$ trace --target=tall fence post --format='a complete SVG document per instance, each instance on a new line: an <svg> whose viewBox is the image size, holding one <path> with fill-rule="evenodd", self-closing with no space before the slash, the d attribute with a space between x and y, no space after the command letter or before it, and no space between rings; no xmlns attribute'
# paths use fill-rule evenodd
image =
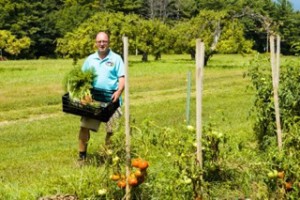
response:
<svg viewBox="0 0 300 200"><path fill-rule="evenodd" d="M123 39L124 62L125 72L125 101L124 99L125 107L125 139L126 159L126 200L132 199L131 198L131 189L128 183L128 177L130 177L130 172L131 158L130 153L131 149L130 148L131 144L130 129L130 122L129 97L129 85L128 60L128 38L124 36Z"/></svg>
<svg viewBox="0 0 300 200"><path fill-rule="evenodd" d="M204 57L205 47L203 42L201 42L201 39L197 39L196 42L196 123L196 132L197 152L197 161L201 169L202 169L203 165L202 152L202 101L202 95L203 81Z"/></svg>
<svg viewBox="0 0 300 200"><path fill-rule="evenodd" d="M277 137L278 147L280 151L282 148L282 135L281 128L280 115L279 102L278 89L279 85L280 59L280 37L278 34L276 38L277 41L276 46L276 51L275 48L275 38L272 34L270 37L270 47L271 57L272 77L273 89L274 97L275 117L276 117Z"/></svg>

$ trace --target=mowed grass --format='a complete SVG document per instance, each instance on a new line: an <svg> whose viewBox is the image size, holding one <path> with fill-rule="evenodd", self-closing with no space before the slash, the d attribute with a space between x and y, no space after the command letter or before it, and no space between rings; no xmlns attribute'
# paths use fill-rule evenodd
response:
<svg viewBox="0 0 300 200"><path fill-rule="evenodd" d="M0 165L0 199L32 199L42 196L63 193L75 193L87 197L93 196L99 188L100 182L107 179L107 174L103 167L97 165L80 168L76 167L79 117L62 112L61 98L64 93L62 83L64 76L72 67L72 60L23 60L21 61L8 61L0 62L0 134L1 138L0 143L1 148ZM167 127L182 130L186 123L187 72L192 72L191 81L190 124L196 126L195 62L190 59L189 55L163 55L160 61L140 62L140 56L129 56L129 65L130 116L133 125L138 126L146 120L150 120L160 127ZM215 129L233 138L231 145L234 149L238 144L254 140L252 129L253 122L249 116L249 112L253 103L253 91L247 87L251 84L249 79L242 76L247 70L246 66L252 56L245 57L238 55L215 55L204 70L203 93L203 125L213 124ZM92 134L89 146L89 151L92 155L97 152L104 142L104 129L102 125L98 133ZM152 156L151 165L155 169L162 167L161 162ZM253 154L245 155L243 159L251 159ZM152 151L157 154L164 154L165 152ZM124 134L119 134L114 137L122 137ZM134 137L131 141L134 145ZM79 64L84 61L80 59ZM86 187L90 188L87 192Z"/></svg>

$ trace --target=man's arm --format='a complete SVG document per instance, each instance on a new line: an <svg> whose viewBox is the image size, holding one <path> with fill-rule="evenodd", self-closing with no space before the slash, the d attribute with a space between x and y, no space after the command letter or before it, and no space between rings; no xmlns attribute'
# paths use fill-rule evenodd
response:
<svg viewBox="0 0 300 200"><path fill-rule="evenodd" d="M114 102L116 102L118 100L122 93L125 87L125 76L121 76L123 77L119 77L118 83L119 81L118 89L112 96L113 103Z"/></svg>

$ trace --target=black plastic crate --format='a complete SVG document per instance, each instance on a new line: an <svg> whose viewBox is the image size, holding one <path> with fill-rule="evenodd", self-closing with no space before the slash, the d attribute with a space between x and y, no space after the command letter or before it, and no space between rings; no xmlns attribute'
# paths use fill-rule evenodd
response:
<svg viewBox="0 0 300 200"><path fill-rule="evenodd" d="M91 91L92 97L94 100L102 102L110 102L112 96L115 91L116 90L105 90L96 88L92 88L90 91Z"/></svg>
<svg viewBox="0 0 300 200"><path fill-rule="evenodd" d="M102 103L99 108L98 106L97 108L93 106L86 104L88 105L83 105L82 103L75 101L70 100L69 93L67 93L62 96L62 108L63 112L81 116L83 116L99 120L103 122L107 122L120 105L119 106L119 101L114 102Z"/></svg>

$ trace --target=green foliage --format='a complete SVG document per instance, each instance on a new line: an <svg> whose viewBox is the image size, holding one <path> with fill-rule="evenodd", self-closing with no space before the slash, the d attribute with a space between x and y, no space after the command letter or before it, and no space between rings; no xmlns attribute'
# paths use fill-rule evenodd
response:
<svg viewBox="0 0 300 200"><path fill-rule="evenodd" d="M164 21L166 21L170 23L175 23L176 25L176 21L180 20L189 19L198 14L199 10L199 4L197 1L193 0L180 1L176 0L172 0L171 2L170 0L167 6L166 15Z"/></svg>
<svg viewBox="0 0 300 200"><path fill-rule="evenodd" d="M256 91L255 99L254 103L254 107L256 118L256 123L254 127L255 132L257 135L260 142L262 148L264 149L268 146L270 142L276 135L275 112L274 110L273 89L271 71L270 65L264 57L258 56L251 64L248 75L251 77L252 83ZM300 91L299 78L299 68L298 64L294 63L289 63L285 66L282 66L280 78L279 95L279 99L280 111L282 127L284 132L289 132L289 127L292 126L299 121L300 113L299 111L300 107L300 101L299 103L300 96L299 89Z"/></svg>
<svg viewBox="0 0 300 200"><path fill-rule="evenodd" d="M203 9L218 11L219 11L232 8L233 3L234 4L238 4L242 1L223 0L201 0L203 1L199 1L200 8Z"/></svg>
<svg viewBox="0 0 300 200"><path fill-rule="evenodd" d="M74 68L68 73L66 75L63 81L63 84L65 92L69 92L70 96L70 98L74 100L78 100L82 99L87 95L91 96L90 90L92 87L93 82L96 76L93 70L83 71L85 72L82 71L80 66L74 66Z"/></svg>
<svg viewBox="0 0 300 200"><path fill-rule="evenodd" d="M248 74L252 81L253 86L256 92L255 99L253 107L256 117L255 116L256 121L254 127L254 131L256 134L261 148L266 148L270 142L270 138L274 138L276 135L275 117L274 104L272 93L272 78L269 65L268 67L267 58L262 56L257 56L250 64L250 68Z"/></svg>
<svg viewBox="0 0 300 200"><path fill-rule="evenodd" d="M131 50L133 53L136 49L148 54L158 55L166 51L168 45L167 41L168 33L168 27L157 20L150 21L144 20L135 15L125 15L121 13L110 13L102 12L94 15L91 19L84 23L76 30L71 33L67 33L65 37L58 39L58 44L57 51L67 57L71 57L76 60L86 56L93 50L96 32L99 31L104 31L109 33L110 37L110 45L113 50L122 53L123 51L123 47L122 36L128 36ZM99 23L103 24L99 29Z"/></svg>
<svg viewBox="0 0 300 200"><path fill-rule="evenodd" d="M65 6L61 9L51 14L49 14L49 20L55 21L54 26L58 36L63 36L67 34L68 32L72 32L74 29L74 27L77 27L95 13L91 10L91 6L89 4L85 5L81 5L75 4L76 5Z"/></svg>
<svg viewBox="0 0 300 200"><path fill-rule="evenodd" d="M278 25L278 31L280 34L282 38L282 42L281 49L282 54L288 54L297 53L296 49L292 48L292 45L293 47L295 43L300 42L299 37L300 32L298 28L300 24L299 20L300 18L300 13L294 12L292 6L289 1L284 0L280 0L276 5L276 14L274 14L274 21L276 21Z"/></svg>
<svg viewBox="0 0 300 200"><path fill-rule="evenodd" d="M283 144L281 152L277 149L276 129L272 81L270 64L267 59L259 55L252 63L248 74L251 78L254 87L256 92L255 96L254 107L256 121L254 125L254 130L258 140L261 149L265 152L266 158L269 164L269 170L284 171L285 175L284 178L270 177L265 180L269 190L269 198L276 198L291 199L299 197L300 192L299 183L299 178L300 169L298 163L300 156L299 152L300 146L299 128L300 126L300 110L300 92L299 94L300 87L300 77L299 64L294 62L287 62L285 65L281 66L279 86L279 101L281 125L283 134ZM285 185L290 183L293 185L293 189L288 189Z"/></svg>
<svg viewBox="0 0 300 200"><path fill-rule="evenodd" d="M219 12L215 12L211 10L203 10L200 14L193 18L189 21L180 23L174 28L174 32L178 32L174 34L176 39L174 43L174 47L180 51L185 50L183 51L188 53L195 52L195 47L196 45L195 40L199 38L205 43L206 54L208 53L212 44L214 39L212 35L215 31L220 21L222 21L226 15L226 11Z"/></svg>
<svg viewBox="0 0 300 200"><path fill-rule="evenodd" d="M99 9L102 11L111 12L122 12L128 14L133 13L138 14L142 14L141 10L142 11L143 10L144 2L143 0L121 0L109 1L111 0L105 0L104 2L103 0L101 7L104 7Z"/></svg>
<svg viewBox="0 0 300 200"><path fill-rule="evenodd" d="M157 60L166 49L172 52L187 52L194 56L194 51L191 46L195 37L202 37L207 44L207 61L214 53L216 45L208 39L208 32L213 41L218 42L216 31L219 25L225 36L219 52L249 52L249 48L263 52L267 50L267 32L274 31L282 36L282 54L297 54L299 39L299 12L294 11L291 4L287 1L259 0L254 1L250 0L189 0L183 1L175 0L163 1L155 0L151 1L135 0L116 0L112 1L106 0L99 1L95 0L48 0L43 2L19 0L21 1L0 0L0 29L9 31L17 37L29 37L31 41L31 46L20 54L14 49L9 51L15 53L15 58L34 58L59 56L69 51L73 58L78 57L78 51L87 51L93 47L85 45L85 50L56 50L58 38L70 38L68 34L75 32L78 27L87 25L94 14L107 13L114 17L119 11L123 14L122 18L127 25L122 24L112 28L112 18L106 21L99 19L102 27L96 26L94 32L104 29L113 29L117 36L116 51L122 49L121 40L123 31L117 31L125 26L128 36L134 36L130 45L135 49L137 41L141 39L140 49L138 49L141 53L154 55ZM236 36L232 35L228 25L233 19L237 19L239 23ZM200 26L193 25L194 18L202 14L207 16L207 21L202 21ZM177 28L183 34L188 32L193 35L179 36L173 26ZM176 38L190 39L187 45L182 44ZM135 35L141 31L147 38L139 38ZM220 13L226 13L225 17L220 17ZM241 23L245 27L242 32ZM213 21L211 15L216 16ZM58 46L63 45L60 40ZM184 23L181 27L176 25ZM77 46L82 48L82 44ZM151 39L153 34L155 38Z"/></svg>
<svg viewBox="0 0 300 200"><path fill-rule="evenodd" d="M293 42L293 44L291 46L291 51L295 53L295 55L299 55L300 53L300 42Z"/></svg>
<svg viewBox="0 0 300 200"><path fill-rule="evenodd" d="M134 43L138 50L146 54L150 54L154 55L156 60L159 58L161 54L167 52L169 49L169 40L168 42L169 34L169 27L157 20L148 21L144 20L139 20L136 24L138 28L136 33L135 31L135 39L136 37L135 43Z"/></svg>
<svg viewBox="0 0 300 200"><path fill-rule="evenodd" d="M49 19L50 13L54 11L59 9L61 5L61 1L57 1L51 0L42 2L32 1L26 1L23 0L19 1L12 1L0 2L3 15L0 15L0 20L2 23L0 29L8 30L14 35L19 38L24 37L29 37L31 41L30 47L28 51L25 51L23 55L18 56L22 58L26 57L29 58L35 57L39 57L40 55L49 56L53 55L54 51L53 47L55 47L55 40L58 34L54 26L54 21ZM12 52L16 52L15 50L11 50Z"/></svg>
<svg viewBox="0 0 300 200"><path fill-rule="evenodd" d="M110 40L111 40L110 44L113 49L118 52L121 52L122 46L122 37L121 26L124 15L120 13L113 14L107 13L97 13L91 18L80 26L77 30L67 33L64 38L58 39L58 46L56 51L63 54L64 56L73 58L75 61L78 59L86 56L95 50L94 43L95 45L95 37L98 31L107 31L110 35ZM99 24L103 25L99 27Z"/></svg>
<svg viewBox="0 0 300 200"><path fill-rule="evenodd" d="M236 53L243 54L248 54L253 52L252 48L253 46L253 41L252 41L245 39L244 34L245 36L244 29L244 25L239 22L239 21L235 19L236 20L229 21L223 29L221 38L220 42L217 45L217 50L219 53L236 54Z"/></svg>
<svg viewBox="0 0 300 200"><path fill-rule="evenodd" d="M289 54L290 53L297 55L299 55L300 51L299 42L300 44L300 38L298 37L300 33L298 28L295 28L300 26L300 14L298 11L297 13L293 13L288 15L289 17L282 23L282 27L281 27L283 31L281 31L284 42L284 46L283 53Z"/></svg>
<svg viewBox="0 0 300 200"><path fill-rule="evenodd" d="M9 31L4 30L0 30L0 47L1 51L2 49L9 54L14 56L18 56L23 49L28 49L30 46L31 42L30 38L26 37L23 37L19 39L17 39L15 35L11 35L13 34Z"/></svg>
<svg viewBox="0 0 300 200"><path fill-rule="evenodd" d="M278 154L276 150L262 152L258 151L256 138L251 128L255 118L247 118L255 90L245 90L247 85L251 84L250 80L242 77L245 70L244 64L252 57L237 55L220 55L216 54L212 59L205 71L203 98L203 133L204 171L198 169L196 162L195 131L187 128L185 120L186 86L186 74L189 70L195 75L195 62L189 59L189 55L163 55L160 61L141 62L139 56L130 56L130 99L131 157L142 157L149 161L148 173L144 183L133 189L132 194L133 199L193 199L200 193L205 199L270 199L281 191L271 189L273 181L281 190L283 185L267 178L268 170L286 168L286 178L291 177L295 180L293 190L285 193L297 200L298 162L299 141L298 136L299 128L296 124L290 127L290 133L284 135L285 157ZM81 199L122 199L126 193L108 178L117 167L124 174L126 158L125 154L124 117L120 121L120 125L113 136L111 147L104 146L105 126L101 125L98 133L91 134L86 165L80 168L76 165L78 141L77 136L81 118L61 112L61 97L64 92L61 83L65 75L73 68L71 59L49 60L25 60L0 62L1 87L0 106L0 144L2 151L0 166L0 199L37 199L41 197L63 194L75 194ZM195 118L195 93L191 93L191 119ZM113 163L119 158L118 165ZM195 121L191 120L191 125L194 126ZM205 175L202 181L199 175ZM192 91L196 88L192 84ZM293 57L296 61L300 58Z"/></svg>
<svg viewBox="0 0 300 200"><path fill-rule="evenodd" d="M74 64L76 64L79 58L83 57L83 55L87 55L91 53L92 53L93 47L92 41L95 41L89 38L91 37L88 35L73 33L67 33L64 38L64 39L59 38L57 41L58 48L57 46L56 51L57 52L63 55L64 57L69 58L69 57L73 58Z"/></svg>
<svg viewBox="0 0 300 200"><path fill-rule="evenodd" d="M179 23L172 31L172 34L175 36L171 43L176 52L181 52L190 53L192 58L195 58L195 53L196 39L200 39L204 42L205 46L205 65L207 62L211 57L211 56L217 52L228 53L247 53L252 52L252 42L245 39L244 35L243 26L236 20L227 20L230 18L230 14L227 10L220 11L206 10L202 10L199 15L186 22Z"/></svg>
<svg viewBox="0 0 300 200"><path fill-rule="evenodd" d="M300 194L300 175L299 177L300 169L299 164L298 164L300 156L299 151L300 150L299 123L292 125L289 129L289 131L284 133L283 138L283 146L281 151L278 151L278 148L274 148L275 144L273 142L272 147L269 147L267 153L266 151L265 156L268 162L269 171L272 171L284 173L284 176L279 178L278 175L274 177L270 177L270 175L268 179L265 179L265 182L268 187L269 197L272 198L276 198L280 197L284 199L297 199ZM291 185L291 189L286 187L287 183Z"/></svg>
<svg viewBox="0 0 300 200"><path fill-rule="evenodd" d="M11 41L13 37L11 33L11 32L4 30L0 30L0 48L1 50L5 48L6 48L7 44L8 45L7 43L10 39Z"/></svg>

